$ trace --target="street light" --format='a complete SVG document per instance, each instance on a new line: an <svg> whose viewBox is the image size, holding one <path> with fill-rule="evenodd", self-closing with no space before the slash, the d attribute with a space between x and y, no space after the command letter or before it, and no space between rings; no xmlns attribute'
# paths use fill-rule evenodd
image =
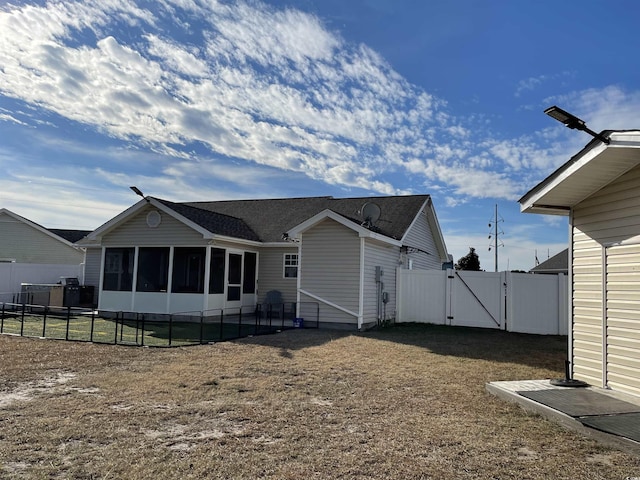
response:
<svg viewBox="0 0 640 480"><path fill-rule="evenodd" d="M584 121L577 117L556 106L552 106L543 111L544 113L562 123L569 128L583 131L606 144L610 143L611 140L593 131L587 127Z"/></svg>
<svg viewBox="0 0 640 480"><path fill-rule="evenodd" d="M145 198L143 193L135 186L131 186L130 189L135 193L143 198Z"/></svg>

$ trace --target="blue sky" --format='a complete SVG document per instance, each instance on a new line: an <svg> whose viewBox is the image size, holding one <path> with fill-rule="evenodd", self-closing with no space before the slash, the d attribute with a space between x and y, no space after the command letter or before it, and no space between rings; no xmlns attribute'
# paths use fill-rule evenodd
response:
<svg viewBox="0 0 640 480"><path fill-rule="evenodd" d="M483 269L494 270L494 255L488 237L496 203L500 221L499 270L532 268L536 250L541 261L567 247L568 226L564 217L519 214L518 199L592 139L585 133L567 129L542 113L554 103L582 118L592 130L639 128L640 94L635 51L640 42L640 5L633 1L541 1L266 0L262 1L166 0L135 3L123 0L68 1L62 2L16 2L0 6L0 205L50 228L94 229L139 200L128 187L136 184L145 194L180 201L332 195L336 197L431 193L449 251L456 260L475 247Z"/></svg>

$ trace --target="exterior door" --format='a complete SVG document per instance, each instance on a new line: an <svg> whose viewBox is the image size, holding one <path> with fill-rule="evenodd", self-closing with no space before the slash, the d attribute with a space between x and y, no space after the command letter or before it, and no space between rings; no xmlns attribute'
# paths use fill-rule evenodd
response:
<svg viewBox="0 0 640 480"><path fill-rule="evenodd" d="M240 307L242 304L242 275L243 257L242 253L228 252L227 265L228 265L227 272L226 299L226 307L229 308Z"/></svg>

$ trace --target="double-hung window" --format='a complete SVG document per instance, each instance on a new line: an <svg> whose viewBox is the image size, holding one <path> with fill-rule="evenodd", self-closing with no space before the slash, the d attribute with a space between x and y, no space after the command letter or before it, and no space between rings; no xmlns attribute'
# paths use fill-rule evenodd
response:
<svg viewBox="0 0 640 480"><path fill-rule="evenodd" d="M284 254L283 273L284 278L298 278L298 273L299 261L298 254Z"/></svg>

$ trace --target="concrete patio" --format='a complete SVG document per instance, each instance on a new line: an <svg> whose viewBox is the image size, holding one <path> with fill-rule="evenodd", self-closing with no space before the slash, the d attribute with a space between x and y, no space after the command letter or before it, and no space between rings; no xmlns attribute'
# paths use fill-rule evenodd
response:
<svg viewBox="0 0 640 480"><path fill-rule="evenodd" d="M538 414L569 429L600 442L635 455L640 455L640 442L629 437L639 437L634 433L627 436L623 433L612 433L585 425L593 420L603 420L618 419L628 427L635 430L640 429L640 397L635 396L591 386L577 388L554 386L548 380L503 381L491 382L485 386L488 392L507 401L518 404L528 412ZM568 397L569 401L555 408L525 396L554 396ZM591 406L587 405L587 414L568 414L573 408L578 410L586 405L579 403L585 395L592 399L597 399ZM574 402L570 401L572 396L576 397Z"/></svg>

